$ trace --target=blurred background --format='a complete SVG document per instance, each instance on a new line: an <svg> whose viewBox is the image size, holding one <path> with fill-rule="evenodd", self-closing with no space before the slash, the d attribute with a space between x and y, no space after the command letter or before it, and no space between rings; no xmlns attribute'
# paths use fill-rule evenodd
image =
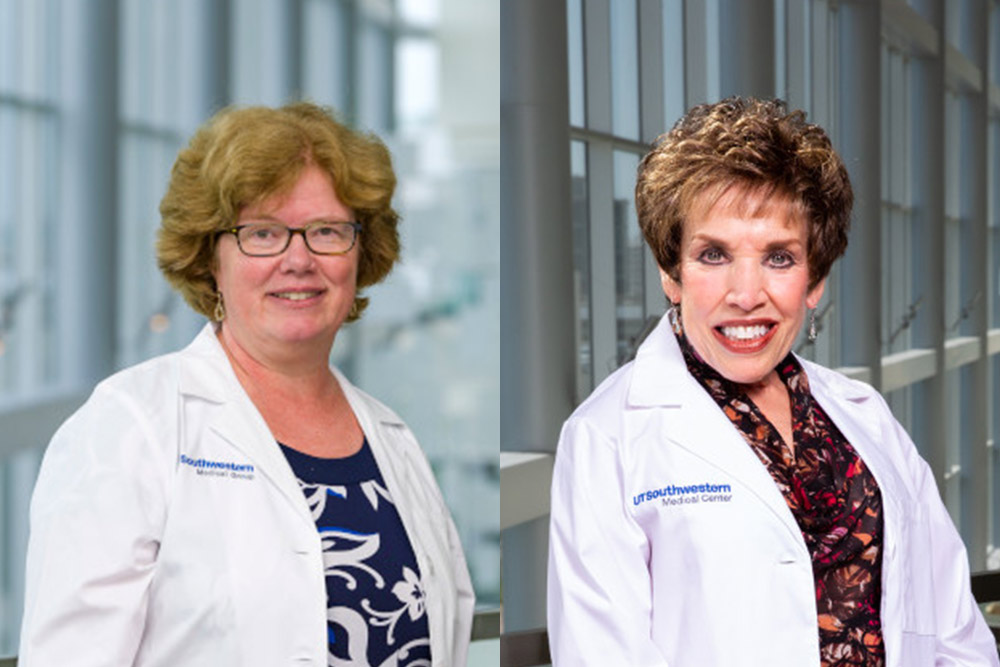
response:
<svg viewBox="0 0 1000 667"><path fill-rule="evenodd" d="M202 122L224 105L277 104L303 98L334 108L349 124L381 135L392 151L399 181L395 204L402 216L403 261L385 283L370 289L371 305L362 320L340 331L333 360L358 385L387 403L409 423L429 456L461 534L481 609L499 603L499 204L499 0L0 0L0 657L17 652L30 495L45 446L58 424L86 398L95 382L117 369L186 345L205 322L168 287L155 265L153 245L159 220L157 209L176 153Z"/></svg>
<svg viewBox="0 0 1000 667"><path fill-rule="evenodd" d="M825 128L848 166L856 197L848 254L834 266L818 311L820 333L815 345L799 339L794 348L802 355L876 386L930 464L947 507L966 544L973 570L1000 569L1000 72L1000 3L988 0L501 0L501 253L501 511L504 633L545 627L545 577L551 466L561 423L595 387L629 357L666 308L656 265L638 230L633 200L636 166L652 142L692 106L737 94L781 98ZM515 643L542 662L542 632Z"/></svg>

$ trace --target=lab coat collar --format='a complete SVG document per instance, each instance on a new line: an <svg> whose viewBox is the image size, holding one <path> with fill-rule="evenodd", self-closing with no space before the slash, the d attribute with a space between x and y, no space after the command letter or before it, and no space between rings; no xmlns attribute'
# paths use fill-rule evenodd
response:
<svg viewBox="0 0 1000 667"><path fill-rule="evenodd" d="M737 430L688 370L676 338L665 316L640 347L635 359L627 395L627 409L640 411L655 408L668 408L665 418L670 422L664 436L694 455L730 474L779 518L806 555L801 532L784 499L765 468ZM866 461L877 460L871 467L886 471L882 454L864 443L879 443L877 415L868 414L877 407L870 400L873 393L871 388L808 361L799 359L809 378L811 391L833 420Z"/></svg>
<svg viewBox="0 0 1000 667"><path fill-rule="evenodd" d="M180 353L179 383L181 395L218 404L219 409L209 425L211 429L245 454L264 475L274 483L309 523L313 521L295 476L266 423L239 382L217 337L214 324L208 323L191 344ZM397 439L392 437L391 431L399 431L404 424L396 414L352 385L338 369L331 367L369 442L381 471L391 467L395 476L405 478L406 466L392 466L397 457L382 448L394 448Z"/></svg>
<svg viewBox="0 0 1000 667"><path fill-rule="evenodd" d="M691 397L691 378L672 329L665 314L654 329L640 346L635 357L632 380L628 393L628 405L632 407L683 406ZM795 356L805 369L814 394L819 386L819 393L832 395L853 402L865 402L872 396L870 387Z"/></svg>

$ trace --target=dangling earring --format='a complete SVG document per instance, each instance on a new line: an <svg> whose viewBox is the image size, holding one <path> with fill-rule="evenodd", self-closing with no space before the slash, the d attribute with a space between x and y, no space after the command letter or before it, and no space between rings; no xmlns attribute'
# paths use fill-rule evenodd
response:
<svg viewBox="0 0 1000 667"><path fill-rule="evenodd" d="M818 334L817 330L816 317L816 308L810 310L810 318L808 332L807 336L810 343L815 342Z"/></svg>
<svg viewBox="0 0 1000 667"><path fill-rule="evenodd" d="M683 332L679 303L677 304L672 303L667 311L667 320L676 336L680 336Z"/></svg>
<svg viewBox="0 0 1000 667"><path fill-rule="evenodd" d="M216 296L216 302L213 313L214 321L221 322L225 319L226 313L221 291L217 291Z"/></svg>

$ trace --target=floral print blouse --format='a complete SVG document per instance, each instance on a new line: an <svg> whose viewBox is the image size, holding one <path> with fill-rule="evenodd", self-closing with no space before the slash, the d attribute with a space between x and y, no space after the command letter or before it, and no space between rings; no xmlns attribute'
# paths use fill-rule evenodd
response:
<svg viewBox="0 0 1000 667"><path fill-rule="evenodd" d="M823 667L847 665L884 666L884 651L880 615L883 520L881 495L878 485L862 459L811 395L807 375L791 353L775 368L790 394L795 449L791 448L738 384L728 381L698 357L682 334L678 338L689 370L726 414L773 478L799 526L812 559L818 615L820 654Z"/></svg>

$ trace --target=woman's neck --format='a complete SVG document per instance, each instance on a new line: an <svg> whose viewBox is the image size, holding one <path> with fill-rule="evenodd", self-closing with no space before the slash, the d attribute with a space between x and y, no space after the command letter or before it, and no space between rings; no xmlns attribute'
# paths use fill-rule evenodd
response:
<svg viewBox="0 0 1000 667"><path fill-rule="evenodd" d="M223 326L216 334L239 380L251 394L274 394L321 399L336 390L337 383L328 363L329 347L322 353L305 345L297 347L295 354L270 353L253 353Z"/></svg>

